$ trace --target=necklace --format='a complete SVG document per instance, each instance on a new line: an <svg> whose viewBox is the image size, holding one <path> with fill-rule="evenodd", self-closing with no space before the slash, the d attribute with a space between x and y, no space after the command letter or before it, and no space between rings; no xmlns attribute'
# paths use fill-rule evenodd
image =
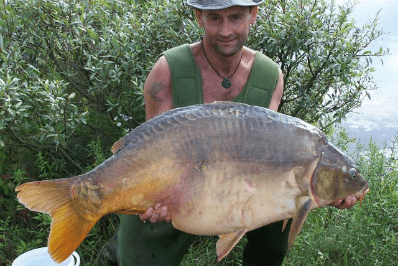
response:
<svg viewBox="0 0 398 266"><path fill-rule="evenodd" d="M222 84L221 84L223 88L228 89L232 86L232 82L229 79L234 75L238 68L242 59L243 53L243 51L240 60L233 73L228 77L224 77L220 74L219 73L213 66L210 62L208 58L204 49L203 42L203 36L201 39L201 43L204 54L208 62L215 72L222 78L223 78Z"/></svg>

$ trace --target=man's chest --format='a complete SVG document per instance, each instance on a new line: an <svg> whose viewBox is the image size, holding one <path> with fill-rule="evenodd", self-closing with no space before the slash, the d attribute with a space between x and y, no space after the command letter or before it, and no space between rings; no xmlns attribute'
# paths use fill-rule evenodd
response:
<svg viewBox="0 0 398 266"><path fill-rule="evenodd" d="M203 99L205 103L208 103L216 101L230 101L237 97L243 90L249 78L250 74L255 58L255 52L249 49L244 48L242 57L236 69L235 73L231 74L233 76L228 77L231 83L231 87L227 89L222 86L222 82L226 76L220 76L212 67L204 55L202 46L198 43L192 46L191 46L196 66L200 69L202 84ZM234 72L235 66L232 66L230 72Z"/></svg>
<svg viewBox="0 0 398 266"><path fill-rule="evenodd" d="M214 73L208 69L204 71L201 69L202 76L202 80L203 98L205 103L208 103L216 101L230 101L237 97L241 93L244 88L249 77L250 71L241 71L237 73L231 77L229 79L231 83L231 87L227 89L222 86L222 82L224 78L220 77L218 74Z"/></svg>

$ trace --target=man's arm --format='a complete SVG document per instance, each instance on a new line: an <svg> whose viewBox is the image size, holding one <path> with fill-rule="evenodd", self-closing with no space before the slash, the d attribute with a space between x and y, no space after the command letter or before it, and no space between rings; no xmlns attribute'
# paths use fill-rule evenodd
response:
<svg viewBox="0 0 398 266"><path fill-rule="evenodd" d="M162 55L158 60L153 67L146 80L144 86L144 96L146 115L146 121L164 112L172 109L172 93L170 71L166 58ZM168 215L167 207L163 206L159 203L152 207L148 208L144 214L140 214L140 218L144 222L148 220L153 223L160 222L169 222L172 220Z"/></svg>
<svg viewBox="0 0 398 266"><path fill-rule="evenodd" d="M269 108L270 109L276 112L278 112L278 110L283 93L284 83L283 78L283 74L280 69L279 74L279 78L276 87L272 96Z"/></svg>
<svg viewBox="0 0 398 266"><path fill-rule="evenodd" d="M170 71L166 58L163 56L158 59L158 60L153 67L146 80L144 86L144 96L146 115L146 121L164 112L172 109L172 93Z"/></svg>

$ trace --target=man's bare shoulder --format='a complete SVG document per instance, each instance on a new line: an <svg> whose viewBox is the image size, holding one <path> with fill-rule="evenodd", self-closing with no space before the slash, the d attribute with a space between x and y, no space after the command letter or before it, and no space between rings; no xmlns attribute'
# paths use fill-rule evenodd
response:
<svg viewBox="0 0 398 266"><path fill-rule="evenodd" d="M200 55L201 56L202 54L202 50L203 52L201 42L196 42L191 44L190 43L190 47L195 58Z"/></svg>
<svg viewBox="0 0 398 266"><path fill-rule="evenodd" d="M255 56L256 52L256 51L249 48L245 46L243 47L243 51L249 55L254 56Z"/></svg>
<svg viewBox="0 0 398 266"><path fill-rule="evenodd" d="M244 46L243 49L243 53L242 60L241 64L245 66L246 68L251 69L255 58L256 52L253 50L249 48Z"/></svg>
<svg viewBox="0 0 398 266"><path fill-rule="evenodd" d="M153 67L146 80L144 87L144 97L146 109L147 119L149 119L159 114L172 108L172 98L171 79L169 66L165 56L161 56L157 61Z"/></svg>
<svg viewBox="0 0 398 266"><path fill-rule="evenodd" d="M170 71L168 63L166 58L163 54L156 62L153 67L151 71L151 73L154 72L168 72L169 75Z"/></svg>

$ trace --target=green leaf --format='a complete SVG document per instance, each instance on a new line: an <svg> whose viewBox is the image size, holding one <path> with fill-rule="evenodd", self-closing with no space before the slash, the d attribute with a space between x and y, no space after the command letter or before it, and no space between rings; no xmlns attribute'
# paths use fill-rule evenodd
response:
<svg viewBox="0 0 398 266"><path fill-rule="evenodd" d="M4 51L5 50L4 47L3 37L1 33L0 34L0 53Z"/></svg>
<svg viewBox="0 0 398 266"><path fill-rule="evenodd" d="M15 116L15 112L11 109L9 108L6 110L12 115L10 116Z"/></svg>

